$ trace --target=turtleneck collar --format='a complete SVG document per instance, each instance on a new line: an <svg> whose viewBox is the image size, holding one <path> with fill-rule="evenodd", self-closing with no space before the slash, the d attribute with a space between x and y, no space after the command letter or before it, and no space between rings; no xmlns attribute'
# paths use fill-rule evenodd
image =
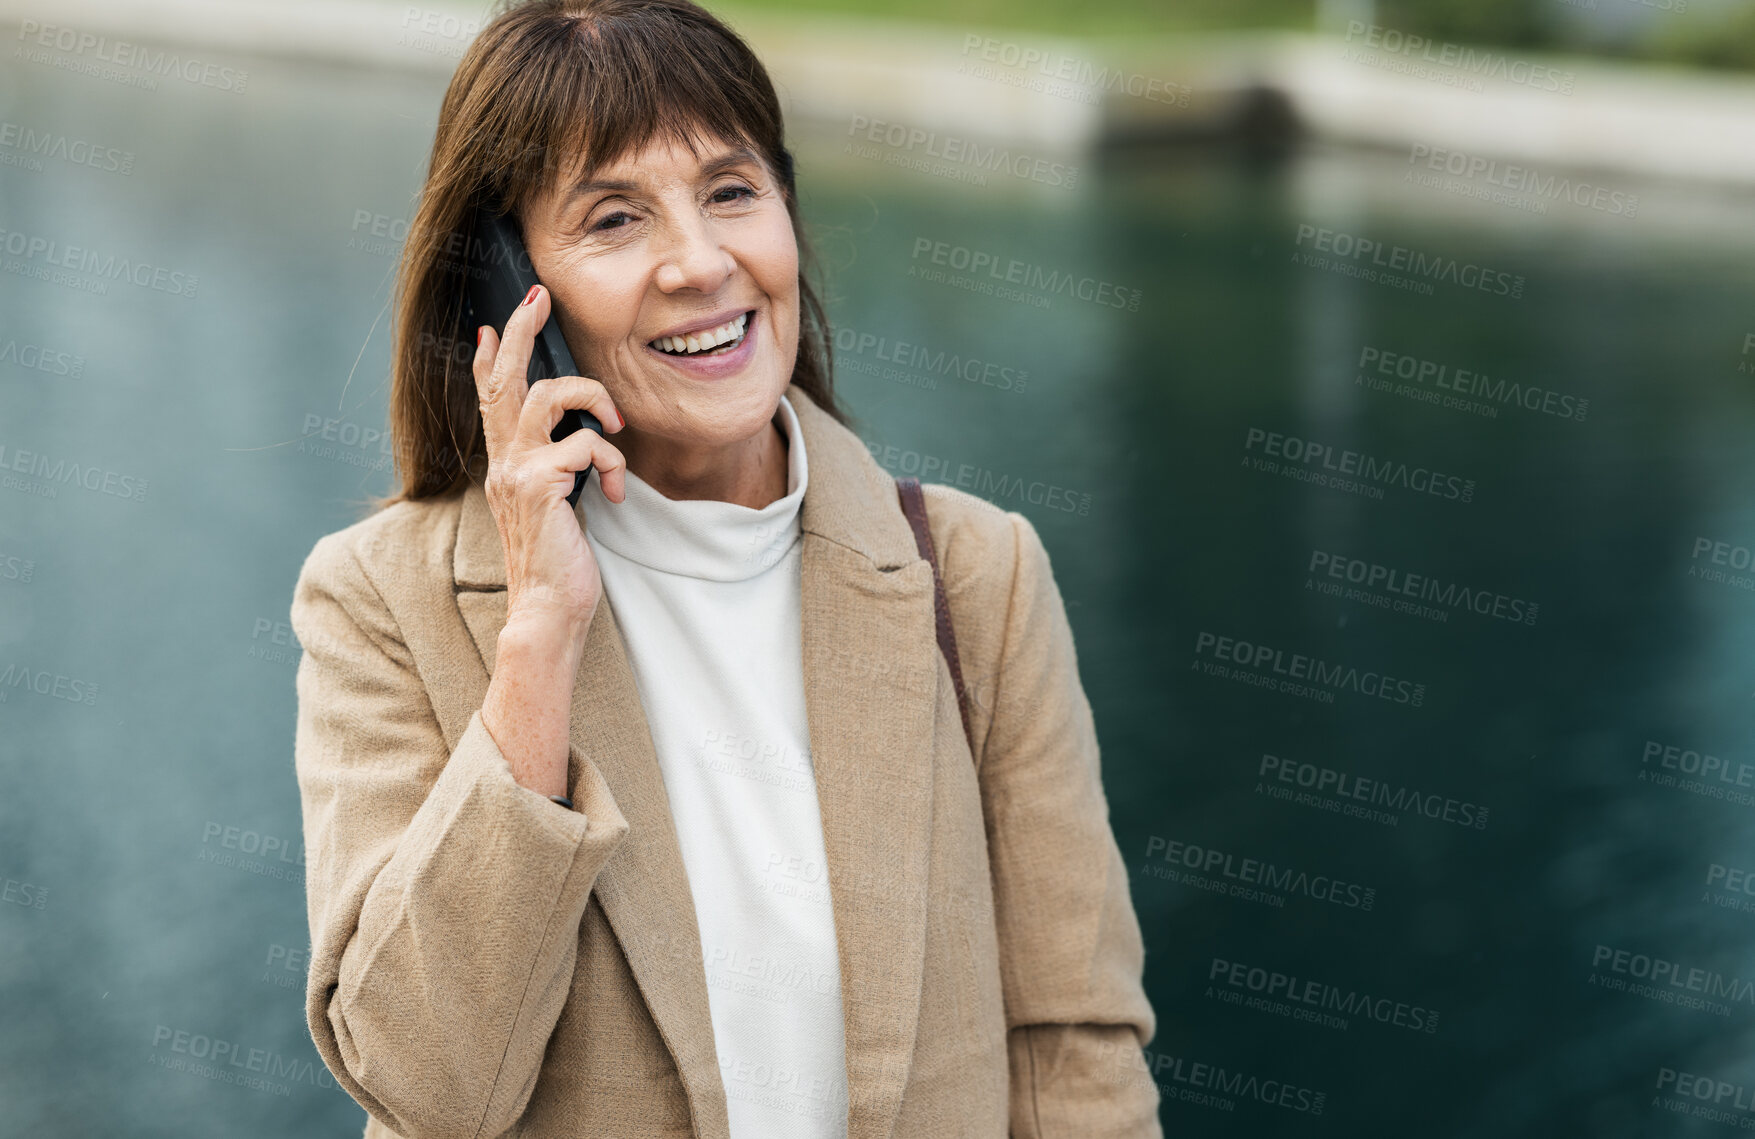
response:
<svg viewBox="0 0 1755 1139"><path fill-rule="evenodd" d="M788 442L788 494L759 510L719 500L671 500L631 471L625 471L625 502L611 503L602 492L599 473L593 469L580 496L579 507L587 538L625 559L662 572L715 581L737 581L753 578L775 564L800 539L799 512L809 478L803 434L790 401L782 394L776 419Z"/></svg>

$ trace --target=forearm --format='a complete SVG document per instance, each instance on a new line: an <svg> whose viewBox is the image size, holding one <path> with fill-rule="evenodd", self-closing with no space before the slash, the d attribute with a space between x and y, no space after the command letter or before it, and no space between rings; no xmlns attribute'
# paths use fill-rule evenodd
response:
<svg viewBox="0 0 1755 1139"><path fill-rule="evenodd" d="M1092 817L1092 837L1060 848L1101 852L1101 867L1079 876L1091 908L1081 908L1045 889L1044 900L1065 916L1057 932L1088 947L1065 957L1069 943L1058 936L1039 941L1029 934L1009 940L1015 998L1010 1001L1008 1045L1012 1072L1013 1139L1159 1139L1159 1089L1144 1058L1143 1046L1153 1035L1157 1021L1140 985L1144 948L1129 895L1126 870L1106 824ZM1037 915L1028 921L1032 931L1047 928L1048 920Z"/></svg>
<svg viewBox="0 0 1755 1139"><path fill-rule="evenodd" d="M498 638L494 671L482 706L481 721L501 751L518 783L546 796L569 794L566 783L572 697L583 641L568 632L534 624L509 622Z"/></svg>
<svg viewBox="0 0 1755 1139"><path fill-rule="evenodd" d="M468 729L422 807L398 838L390 859L372 880L352 921L346 911L321 916L315 927L310 1016L320 1049L339 1060L358 1092L370 1097L400 1133L411 1136L452 1134L463 1125L497 1135L521 1110L569 986L581 920L595 877L628 828L600 780L587 778L580 812L564 811L514 783L479 719Z"/></svg>
<svg viewBox="0 0 1755 1139"><path fill-rule="evenodd" d="M1160 1096L1132 1024L1021 1024L1008 1033L1011 1105L1010 1139L1162 1139L1158 1113Z"/></svg>

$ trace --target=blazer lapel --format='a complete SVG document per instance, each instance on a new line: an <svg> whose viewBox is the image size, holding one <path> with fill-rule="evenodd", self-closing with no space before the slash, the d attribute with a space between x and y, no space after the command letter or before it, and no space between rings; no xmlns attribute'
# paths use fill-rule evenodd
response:
<svg viewBox="0 0 1755 1139"><path fill-rule="evenodd" d="M855 437L794 384L787 389L805 439L810 475L801 511L803 677L813 767L825 842L842 984L851 1139L890 1139L914 1047L924 959L936 695L940 683L930 568L917 552L890 478ZM725 1094L717 1064L698 925L664 784L612 604L600 603L587 636L573 694L569 787L584 777L580 757L595 765L631 826L628 835L599 875L595 891L657 1025L679 1067L699 1136L728 1136ZM471 485L463 494L454 559L455 599L489 676L506 614L505 567L499 535L481 486Z"/></svg>
<svg viewBox="0 0 1755 1139"><path fill-rule="evenodd" d="M934 741L931 694L934 642L930 569L925 563L886 574L855 553L809 531L803 538L803 660L811 752L823 829L841 973L848 1083L850 1139L888 1139L901 1100L915 1041L924 957Z"/></svg>
<svg viewBox="0 0 1755 1139"><path fill-rule="evenodd" d="M890 1139L915 1045L924 960L934 752L934 700L941 668L936 639L931 568L918 554L891 476L872 459L862 442L793 385L787 390L806 440L810 479L801 508L804 684L814 771L822 820L841 972L849 1098L849 1139Z"/></svg>

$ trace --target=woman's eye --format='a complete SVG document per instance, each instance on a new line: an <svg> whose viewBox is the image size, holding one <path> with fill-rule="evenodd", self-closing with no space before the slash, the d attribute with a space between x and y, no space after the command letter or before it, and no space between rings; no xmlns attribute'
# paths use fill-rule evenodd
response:
<svg viewBox="0 0 1755 1139"><path fill-rule="evenodd" d="M719 204L730 204L743 200L752 199L757 196L753 189L745 185L736 184L724 186L713 192L712 200ZM619 210L604 217L590 227L592 232L607 232L625 228L636 219L625 212Z"/></svg>

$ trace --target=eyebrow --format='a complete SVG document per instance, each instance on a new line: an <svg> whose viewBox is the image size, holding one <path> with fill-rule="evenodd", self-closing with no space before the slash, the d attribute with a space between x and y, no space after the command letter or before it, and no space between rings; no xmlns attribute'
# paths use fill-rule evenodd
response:
<svg viewBox="0 0 1755 1139"><path fill-rule="evenodd" d="M746 162L760 164L759 156L750 147L740 147L721 154L705 162L701 169L701 180L709 179L729 168ZM569 193L569 198L574 198L597 191L634 192L640 188L638 184L623 180L594 179L576 184Z"/></svg>

